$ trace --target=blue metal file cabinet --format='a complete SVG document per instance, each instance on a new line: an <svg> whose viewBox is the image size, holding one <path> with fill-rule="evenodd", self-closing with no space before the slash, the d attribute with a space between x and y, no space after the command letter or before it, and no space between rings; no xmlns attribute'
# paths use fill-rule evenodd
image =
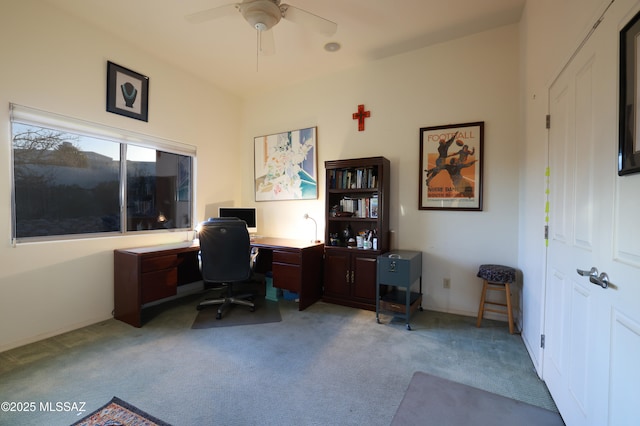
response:
<svg viewBox="0 0 640 426"><path fill-rule="evenodd" d="M418 251L396 250L378 256L377 263L376 306L376 321L380 324L379 315L381 311L388 311L398 317L405 318L407 330L411 330L409 322L410 317L416 309L422 310L422 253ZM395 287L382 296L380 289L382 285ZM419 281L418 291L412 291L412 286Z"/></svg>

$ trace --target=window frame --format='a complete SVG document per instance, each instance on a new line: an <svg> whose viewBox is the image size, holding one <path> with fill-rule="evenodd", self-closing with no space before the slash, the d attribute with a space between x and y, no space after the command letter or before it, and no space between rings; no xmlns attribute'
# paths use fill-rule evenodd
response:
<svg viewBox="0 0 640 426"><path fill-rule="evenodd" d="M188 232L193 230L196 206L195 196L196 188L196 176L197 150L195 146L136 132L87 121L16 104L10 102L10 133L11 153L10 157L11 193L11 240L13 245L24 243L47 241L57 241L92 238L102 238L110 236L139 235L147 233ZM16 199L14 137L14 123L25 125L45 128L81 136L100 139L119 144L120 165L119 170L119 202L120 230L73 234L66 234L43 236L17 237ZM136 146L191 158L190 191L189 197L190 207L190 222L188 227L178 227L166 229L134 230L127 230L127 146Z"/></svg>

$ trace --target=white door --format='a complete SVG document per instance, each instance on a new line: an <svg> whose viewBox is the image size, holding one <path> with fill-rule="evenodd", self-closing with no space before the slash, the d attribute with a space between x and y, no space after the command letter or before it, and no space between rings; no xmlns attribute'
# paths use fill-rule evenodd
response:
<svg viewBox="0 0 640 426"><path fill-rule="evenodd" d="M640 174L617 177L618 130L618 39L620 30L640 9L638 0L616 0L607 12L602 22L551 86L549 94L550 129L549 136L549 237L546 280L543 377L567 425L640 425L640 220ZM589 271L593 267L598 269L596 277L605 272L611 285L605 289L591 282L591 277L578 275L577 269Z"/></svg>

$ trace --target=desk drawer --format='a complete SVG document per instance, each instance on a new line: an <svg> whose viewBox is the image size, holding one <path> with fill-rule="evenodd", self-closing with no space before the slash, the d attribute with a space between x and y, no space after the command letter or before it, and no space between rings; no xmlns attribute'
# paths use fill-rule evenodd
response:
<svg viewBox="0 0 640 426"><path fill-rule="evenodd" d="M283 251L277 250L273 250L273 262L286 263L298 265L302 264L301 263L301 251L295 252Z"/></svg>
<svg viewBox="0 0 640 426"><path fill-rule="evenodd" d="M277 288L285 289L296 293L300 293L301 283L301 266L276 262L274 261L272 265L273 279L273 286ZM275 252L274 254L274 260L275 258Z"/></svg>
<svg viewBox="0 0 640 426"><path fill-rule="evenodd" d="M143 273L155 271L172 268L176 267L178 263L178 256L175 254L171 255L156 256L147 258L143 258L141 264L141 272Z"/></svg>
<svg viewBox="0 0 640 426"><path fill-rule="evenodd" d="M141 299L142 299L141 303L143 304L168 297L173 296L177 294L177 278L178 280L177 268L172 268L159 271L145 273L141 275Z"/></svg>

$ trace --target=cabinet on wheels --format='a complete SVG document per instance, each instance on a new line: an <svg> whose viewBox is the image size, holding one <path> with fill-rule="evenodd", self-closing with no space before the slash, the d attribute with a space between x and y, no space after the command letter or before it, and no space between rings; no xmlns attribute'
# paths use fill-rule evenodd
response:
<svg viewBox="0 0 640 426"><path fill-rule="evenodd" d="M366 309L375 310L377 262L377 256L389 250L389 213L390 161L383 157L370 157L357 159L325 161L326 183L325 272L323 299L328 302Z"/></svg>
<svg viewBox="0 0 640 426"><path fill-rule="evenodd" d="M422 253L418 251L395 250L378 256L377 267L376 321L380 323L379 315L380 311L388 311L396 316L405 318L407 330L411 330L410 323L410 316L416 309L423 310L422 305ZM418 289L411 289L416 282L420 283Z"/></svg>

